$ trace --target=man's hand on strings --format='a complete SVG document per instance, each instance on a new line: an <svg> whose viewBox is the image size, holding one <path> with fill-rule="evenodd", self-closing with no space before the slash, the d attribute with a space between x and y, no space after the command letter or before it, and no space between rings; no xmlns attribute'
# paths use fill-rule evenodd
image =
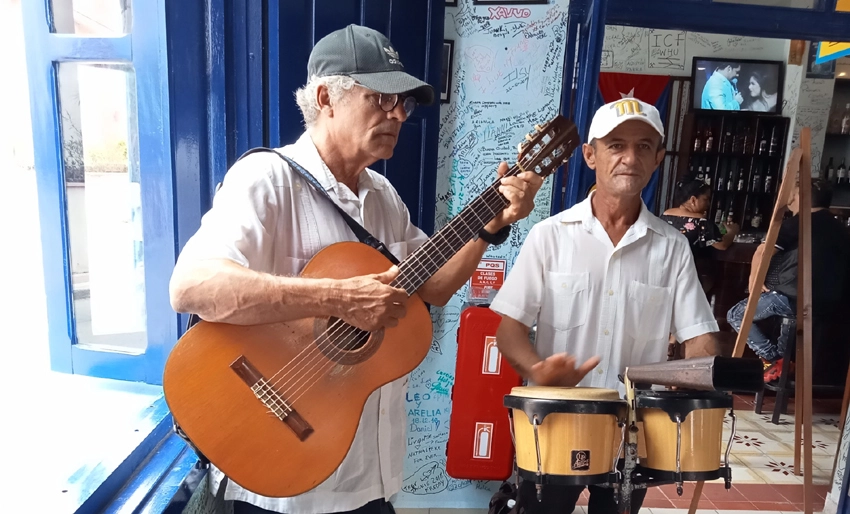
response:
<svg viewBox="0 0 850 514"><path fill-rule="evenodd" d="M511 203L486 225L485 229L491 233L497 232L504 227L528 216L534 208L534 199L543 183L543 178L538 174L531 172L522 172L516 176L504 177L509 168L507 163L503 162L498 167L497 174L501 179L500 192Z"/></svg>
<svg viewBox="0 0 850 514"><path fill-rule="evenodd" d="M399 320L405 316L406 312L405 304L408 296L404 289L388 285L398 276L399 268L393 265L388 271L378 274L354 277L337 281L334 298L330 299L337 305L337 317L350 324L365 331L374 331L386 327L394 327L398 325Z"/></svg>

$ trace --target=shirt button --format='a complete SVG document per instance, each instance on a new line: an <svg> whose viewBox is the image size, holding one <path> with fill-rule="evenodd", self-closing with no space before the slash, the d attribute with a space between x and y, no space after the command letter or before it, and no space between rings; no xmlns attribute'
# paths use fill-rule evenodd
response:
<svg viewBox="0 0 850 514"><path fill-rule="evenodd" d="M608 292L609 296L613 295L614 293L614 291L613 290L609 290Z"/></svg>
<svg viewBox="0 0 850 514"><path fill-rule="evenodd" d="M609 335L609 331L607 329L605 330L604 331L604 335Z"/></svg>
<svg viewBox="0 0 850 514"><path fill-rule="evenodd" d="M603 369L600 367L597 368L597 373L601 375L603 374Z"/></svg>
<svg viewBox="0 0 850 514"><path fill-rule="evenodd" d="M385 409L381 409L381 415L386 415L386 411Z"/></svg>
<svg viewBox="0 0 850 514"><path fill-rule="evenodd" d="M566 288L567 286L567 284L565 283L563 283L561 284L562 288Z"/></svg>

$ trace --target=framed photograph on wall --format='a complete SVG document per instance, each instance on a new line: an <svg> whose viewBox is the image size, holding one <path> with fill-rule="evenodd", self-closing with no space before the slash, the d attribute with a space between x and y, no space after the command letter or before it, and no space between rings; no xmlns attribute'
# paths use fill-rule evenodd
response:
<svg viewBox="0 0 850 514"><path fill-rule="evenodd" d="M453 67L453 54L454 40L444 40L442 56L442 61L440 99L441 103L448 103L450 100L450 96L452 83Z"/></svg>
<svg viewBox="0 0 850 514"><path fill-rule="evenodd" d="M814 62L816 58L818 50L818 42L810 42L806 78L813 79L834 79L836 62L835 60L820 64Z"/></svg>

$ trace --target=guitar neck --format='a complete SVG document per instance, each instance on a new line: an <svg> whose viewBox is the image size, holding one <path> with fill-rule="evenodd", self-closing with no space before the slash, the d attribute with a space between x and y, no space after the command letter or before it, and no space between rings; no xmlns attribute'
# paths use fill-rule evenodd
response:
<svg viewBox="0 0 850 514"><path fill-rule="evenodd" d="M497 180L487 188L446 225L408 257L399 266L400 273L393 282L392 286L404 288L410 296L417 290L477 234L488 223L510 203L498 190L501 181ZM521 171L515 164L505 175L505 177L518 175Z"/></svg>

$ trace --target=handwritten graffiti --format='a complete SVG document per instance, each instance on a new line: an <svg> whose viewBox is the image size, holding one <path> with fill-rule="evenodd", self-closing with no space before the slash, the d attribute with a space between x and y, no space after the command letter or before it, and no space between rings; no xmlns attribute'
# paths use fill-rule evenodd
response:
<svg viewBox="0 0 850 514"><path fill-rule="evenodd" d="M513 18L529 18L531 15L531 10L527 8L509 8L501 6L489 8L491 20L495 20Z"/></svg>

